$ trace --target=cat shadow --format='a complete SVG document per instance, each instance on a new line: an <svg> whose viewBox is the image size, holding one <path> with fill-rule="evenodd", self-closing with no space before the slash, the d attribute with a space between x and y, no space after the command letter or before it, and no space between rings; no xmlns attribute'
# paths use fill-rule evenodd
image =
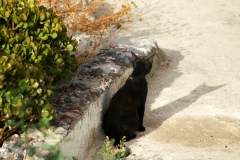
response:
<svg viewBox="0 0 240 160"><path fill-rule="evenodd" d="M205 82L203 83L192 90L189 94L178 99L172 102L158 108L156 109L150 110L145 114L147 115L145 121L147 123L146 126L148 126L152 128L158 128L163 122L171 117L176 114L182 111L186 108L190 106L195 102L203 95L207 94L225 86L226 84L214 86L208 86ZM155 120L154 118L155 116Z"/></svg>
<svg viewBox="0 0 240 160"><path fill-rule="evenodd" d="M182 111L190 106L195 102L202 96L209 93L219 89L225 86L225 84L221 85L213 86L208 86L205 82L196 87L192 89L192 90L189 94L175 100L163 106L159 106L158 108L154 109L150 109L149 106L154 103L161 93L161 91L165 88L171 87L174 81L182 75L178 68L179 63L185 58L180 52L172 50L163 49L163 50L167 57L170 61L169 66L161 67L157 70L150 74L148 78L148 89L149 91L146 104L146 108L144 120L144 125L146 128L146 132L138 132L137 135L138 135L134 140L127 142L127 145L130 145L136 142L141 137L150 133L154 130L158 128L163 122L171 117L176 114Z"/></svg>

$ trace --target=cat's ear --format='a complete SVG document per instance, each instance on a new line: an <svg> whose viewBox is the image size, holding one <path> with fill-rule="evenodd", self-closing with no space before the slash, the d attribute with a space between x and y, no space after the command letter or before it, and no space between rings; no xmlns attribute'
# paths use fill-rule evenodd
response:
<svg viewBox="0 0 240 160"><path fill-rule="evenodd" d="M135 61L138 59L138 58L132 50L131 52L132 56L132 60Z"/></svg>
<svg viewBox="0 0 240 160"><path fill-rule="evenodd" d="M152 55L147 59L151 62L152 63L153 63L153 59L155 54L154 54Z"/></svg>
<svg viewBox="0 0 240 160"><path fill-rule="evenodd" d="M135 68L136 64L136 62L138 58L135 54L135 53L131 51L132 56L132 60L133 68Z"/></svg>

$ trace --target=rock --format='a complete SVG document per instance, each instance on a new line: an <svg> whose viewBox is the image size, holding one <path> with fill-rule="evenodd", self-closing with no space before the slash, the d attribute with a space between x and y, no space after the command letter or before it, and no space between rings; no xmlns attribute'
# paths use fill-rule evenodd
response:
<svg viewBox="0 0 240 160"><path fill-rule="evenodd" d="M66 97L64 100L65 103L73 103L73 101L70 97Z"/></svg>
<svg viewBox="0 0 240 160"><path fill-rule="evenodd" d="M102 74L103 73L103 69L99 68L97 68L93 70L90 74L90 76L97 76Z"/></svg>
<svg viewBox="0 0 240 160"><path fill-rule="evenodd" d="M70 118L65 118L64 120L67 124L71 125L71 121L72 122Z"/></svg>
<svg viewBox="0 0 240 160"><path fill-rule="evenodd" d="M78 83L78 87L79 89L84 91L85 89L86 91L86 86L84 84L80 83Z"/></svg>
<svg viewBox="0 0 240 160"><path fill-rule="evenodd" d="M77 110L82 111L82 106L78 104L76 104L72 106L73 108L73 109Z"/></svg>
<svg viewBox="0 0 240 160"><path fill-rule="evenodd" d="M165 61L166 59L165 55L162 50L158 47L157 43L153 40L150 40L146 38L138 38L140 37L135 38L134 36L117 36L119 37L113 36L109 41L109 45L107 45L111 48L125 48L129 51L131 51L133 52L140 57L146 57L150 55L151 54L157 54L155 53L161 54L162 58L161 57L160 61Z"/></svg>
<svg viewBox="0 0 240 160"><path fill-rule="evenodd" d="M11 153L10 149L8 148L0 148L0 158L7 158Z"/></svg>
<svg viewBox="0 0 240 160"><path fill-rule="evenodd" d="M98 88L93 88L95 89L91 89L90 92L91 93L94 95L98 96L99 97L101 95L102 91L102 89Z"/></svg>
<svg viewBox="0 0 240 160"><path fill-rule="evenodd" d="M114 63L115 61L116 64L120 64L118 63L123 64L119 66L121 66L126 65L124 66L130 67L132 63L131 64L131 60L130 57L126 56L115 55L114 57L115 57Z"/></svg>
<svg viewBox="0 0 240 160"><path fill-rule="evenodd" d="M54 126L58 124L60 120L60 118L58 117L54 117L50 122L50 124Z"/></svg>
<svg viewBox="0 0 240 160"><path fill-rule="evenodd" d="M55 131L56 134L65 135L67 134L67 130L62 127L58 127Z"/></svg>
<svg viewBox="0 0 240 160"><path fill-rule="evenodd" d="M19 154L14 154L14 156L16 159L17 160L24 160L24 154L22 153L17 153Z"/></svg>
<svg viewBox="0 0 240 160"><path fill-rule="evenodd" d="M72 85L71 83L69 87L72 91L77 89L78 88L78 84L76 83L72 83Z"/></svg>
<svg viewBox="0 0 240 160"><path fill-rule="evenodd" d="M77 110L73 110L71 111L77 114L82 115L83 113L81 111Z"/></svg>
<svg viewBox="0 0 240 160"><path fill-rule="evenodd" d="M90 102L84 98L79 98L78 100L79 104L83 106L88 106L86 105L90 104Z"/></svg>
<svg viewBox="0 0 240 160"><path fill-rule="evenodd" d="M70 125L66 123L63 123L59 126L65 129L66 130L68 130L70 127Z"/></svg>
<svg viewBox="0 0 240 160"><path fill-rule="evenodd" d="M47 156L48 156L52 153L50 151L39 148L37 148L36 147L35 152L36 157L45 159L46 157Z"/></svg>
<svg viewBox="0 0 240 160"><path fill-rule="evenodd" d="M71 120L72 121L76 120L75 119L75 117L73 113L69 112L66 112L62 114L61 118L62 120L67 118Z"/></svg>
<svg viewBox="0 0 240 160"><path fill-rule="evenodd" d="M17 134L13 134L13 135L6 139L9 141L15 141L15 140L19 139L19 135Z"/></svg>

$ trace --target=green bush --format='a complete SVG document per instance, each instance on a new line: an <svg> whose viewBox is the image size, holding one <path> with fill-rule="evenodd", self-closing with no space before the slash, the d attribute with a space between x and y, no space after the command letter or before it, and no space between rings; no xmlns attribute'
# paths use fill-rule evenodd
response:
<svg viewBox="0 0 240 160"><path fill-rule="evenodd" d="M52 95L53 83L60 79L67 79L70 71L76 69L77 63L75 56L69 54L69 51L75 51L78 42L71 40L71 37L67 37L67 29L59 17L53 13L53 11L41 6L34 0L0 0L0 140L4 138L5 132L10 131L12 127L11 126L20 120L24 122L31 119L43 117L44 118L51 119L54 114L54 110L48 102L48 97Z"/></svg>

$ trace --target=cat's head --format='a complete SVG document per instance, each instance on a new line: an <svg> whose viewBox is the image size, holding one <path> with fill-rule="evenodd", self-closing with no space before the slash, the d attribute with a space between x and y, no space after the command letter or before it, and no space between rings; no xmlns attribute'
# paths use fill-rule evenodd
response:
<svg viewBox="0 0 240 160"><path fill-rule="evenodd" d="M145 58L139 58L132 52L131 51L132 55L132 58L133 68L135 71L136 72L140 73L138 74L146 75L151 71L153 60L154 54L149 57Z"/></svg>

